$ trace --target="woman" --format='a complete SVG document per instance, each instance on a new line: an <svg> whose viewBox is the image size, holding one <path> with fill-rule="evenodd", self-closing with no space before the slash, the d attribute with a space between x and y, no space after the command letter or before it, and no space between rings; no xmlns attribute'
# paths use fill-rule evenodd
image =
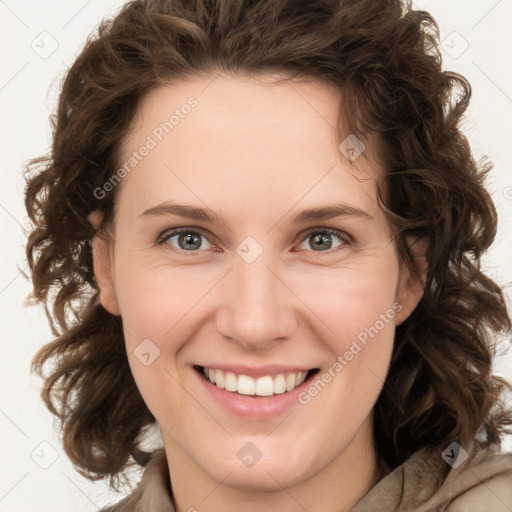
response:
<svg viewBox="0 0 512 512"><path fill-rule="evenodd" d="M479 260L495 238L496 212L482 181L492 165L476 162L458 125L470 99L470 86L462 76L442 70L436 22L427 14L399 1L367 1L269 2L151 0L130 2L88 42L65 78L56 119L52 154L30 164L25 205L34 225L26 248L37 299L51 304L48 314L57 338L36 354L33 367L45 378L43 400L61 420L65 452L85 477L117 483L130 463L146 466L138 489L109 510L178 511L258 510L359 511L508 510L512 505L512 454L499 454L500 440L512 423L501 396L509 384L491 374L496 335L511 328L501 288L479 270ZM140 448L147 428L157 423L164 446L148 454ZM43 364L51 360L55 366L45 374Z"/></svg>

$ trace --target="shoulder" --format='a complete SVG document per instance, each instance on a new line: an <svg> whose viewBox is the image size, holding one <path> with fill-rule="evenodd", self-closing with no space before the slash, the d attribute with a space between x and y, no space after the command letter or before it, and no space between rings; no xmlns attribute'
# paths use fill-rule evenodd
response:
<svg viewBox="0 0 512 512"><path fill-rule="evenodd" d="M484 512L507 512L512 510L512 453L499 454L488 450L482 450L465 466L450 471L445 481L444 487L449 494L454 496L446 510L448 512L464 512L470 510L476 510Z"/></svg>
<svg viewBox="0 0 512 512"><path fill-rule="evenodd" d="M429 457L425 457L426 467L433 470L436 464L445 464L449 462L451 467L444 477L425 475L425 479L432 483L430 497L413 509L423 512L442 510L448 512L466 512L470 510L482 512L509 512L512 508L512 453L499 453L488 448L484 449L473 448L469 453L461 448L452 461L445 451L432 452ZM408 491L411 495L416 491L413 487Z"/></svg>
<svg viewBox="0 0 512 512"><path fill-rule="evenodd" d="M164 448L154 451L149 462L146 466L139 484L133 492L117 503L102 509L100 512L174 512L175 510L171 499L169 474Z"/></svg>
<svg viewBox="0 0 512 512"><path fill-rule="evenodd" d="M442 448L418 451L374 486L352 510L352 512L366 512L370 510L378 510L382 512L466 512L470 511L487 512L510 512L512 508L512 453L498 453L489 449L473 449L468 452L461 450L449 457Z"/></svg>

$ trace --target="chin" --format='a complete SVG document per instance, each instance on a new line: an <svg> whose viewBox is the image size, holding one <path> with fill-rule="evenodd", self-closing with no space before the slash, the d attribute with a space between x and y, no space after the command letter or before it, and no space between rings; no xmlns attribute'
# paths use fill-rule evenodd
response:
<svg viewBox="0 0 512 512"><path fill-rule="evenodd" d="M296 467L292 468L288 467L285 459L275 464L266 464L260 461L256 467L250 468L238 468L232 471L226 479L226 473L211 475L213 477L220 477L218 481L220 481L224 478L223 484L241 491L262 492L269 492L282 491L283 487L288 488L293 486L307 479L309 475L305 474L305 472Z"/></svg>
<svg viewBox="0 0 512 512"><path fill-rule="evenodd" d="M312 477L319 468L315 468L312 461L304 451L304 447L299 439L295 447L289 446L285 448L283 439L256 439L252 441L246 438L242 441L238 440L234 441L235 450L226 449L225 453L229 453L233 456L220 459L218 455L212 455L212 459L201 461L200 464L205 472L214 480L242 491L256 491L267 492L280 491L284 487L290 487ZM210 460L215 460L215 465L207 464Z"/></svg>

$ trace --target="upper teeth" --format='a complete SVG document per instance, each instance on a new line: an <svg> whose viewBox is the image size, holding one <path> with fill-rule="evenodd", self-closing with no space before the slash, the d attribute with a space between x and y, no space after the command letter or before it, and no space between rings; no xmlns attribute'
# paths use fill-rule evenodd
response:
<svg viewBox="0 0 512 512"><path fill-rule="evenodd" d="M246 375L236 375L233 372L207 368L202 368L205 375L211 383L215 384L215 386L228 391L246 395L269 396L276 394L281 394L287 391L291 391L303 383L307 375L307 371L282 373L274 376L265 376L255 379Z"/></svg>

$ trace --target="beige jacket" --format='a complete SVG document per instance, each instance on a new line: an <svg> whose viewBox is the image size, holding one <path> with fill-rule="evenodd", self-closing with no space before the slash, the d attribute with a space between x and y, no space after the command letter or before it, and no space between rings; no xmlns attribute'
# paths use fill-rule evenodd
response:
<svg viewBox="0 0 512 512"><path fill-rule="evenodd" d="M441 453L428 454L422 451L417 452L403 464L390 473L374 486L350 512L512 512L512 453L498 454L483 449L472 460L468 459L457 468L451 468L441 487L437 491L433 492L439 479L439 460ZM115 505L106 508L101 512L176 512L170 497L168 468L164 449L155 451L143 474L141 481L135 491Z"/></svg>

